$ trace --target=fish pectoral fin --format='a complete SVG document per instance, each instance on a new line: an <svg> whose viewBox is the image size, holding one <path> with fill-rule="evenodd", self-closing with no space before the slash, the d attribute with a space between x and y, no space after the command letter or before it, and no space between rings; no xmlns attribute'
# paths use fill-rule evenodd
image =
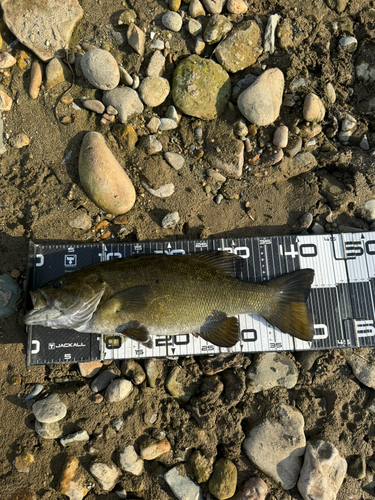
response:
<svg viewBox="0 0 375 500"><path fill-rule="evenodd" d="M146 327L138 322L134 321L129 324L129 328L126 328L120 332L131 339L140 343L146 347L151 348L153 347L153 342L149 333Z"/></svg>
<svg viewBox="0 0 375 500"><path fill-rule="evenodd" d="M112 296L110 300L115 299L119 304L119 310L124 310L127 312L133 312L143 308L147 306L151 299L151 287L147 285L141 285L129 288L128 288Z"/></svg>
<svg viewBox="0 0 375 500"><path fill-rule="evenodd" d="M211 343L220 347L232 347L240 340L238 319L235 317L225 317L220 324L212 325L212 328L208 325L203 325L200 330L199 335L205 340L211 342Z"/></svg>

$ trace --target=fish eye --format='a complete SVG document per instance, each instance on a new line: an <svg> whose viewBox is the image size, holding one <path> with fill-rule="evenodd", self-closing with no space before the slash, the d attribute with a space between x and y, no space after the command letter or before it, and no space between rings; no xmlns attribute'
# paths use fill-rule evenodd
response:
<svg viewBox="0 0 375 500"><path fill-rule="evenodd" d="M53 283L53 287L56 288L60 288L62 286L62 282L60 281L56 281L58 282Z"/></svg>

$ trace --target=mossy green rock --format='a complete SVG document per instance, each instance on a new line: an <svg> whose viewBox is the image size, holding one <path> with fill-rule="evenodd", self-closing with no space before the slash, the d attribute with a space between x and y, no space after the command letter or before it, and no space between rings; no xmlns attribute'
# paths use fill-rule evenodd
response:
<svg viewBox="0 0 375 500"><path fill-rule="evenodd" d="M245 30L239 30L233 33L230 33L226 39L220 42L214 52L215 55L218 61L226 71L234 73L242 70L254 64L262 52L261 43L261 35L260 30L256 22L252 21L245 24L246 28Z"/></svg>
<svg viewBox="0 0 375 500"><path fill-rule="evenodd" d="M204 32L204 41L210 45L221 41L224 36L232 29L232 23L228 20L226 16L218 14L214 14L209 20L207 24L206 28Z"/></svg>
<svg viewBox="0 0 375 500"><path fill-rule="evenodd" d="M192 466L194 475L196 480L198 484L208 481L212 473L213 467L213 463L214 459L213 457L207 458L203 455L201 453L199 450L195 450L190 458L190 462Z"/></svg>
<svg viewBox="0 0 375 500"><path fill-rule="evenodd" d="M229 75L220 65L211 60L203 59L196 55L192 55L181 62L175 70L173 77L172 95L175 106L182 112L188 115L203 119L210 120L216 119L224 110L229 100L231 89L231 85Z"/></svg>
<svg viewBox="0 0 375 500"><path fill-rule="evenodd" d="M215 463L213 473L208 485L210 493L215 496L219 500L223 500L231 498L234 494L236 489L237 481L237 470L234 464L229 460L225 458L221 458Z"/></svg>
<svg viewBox="0 0 375 500"><path fill-rule="evenodd" d="M337 13L342 13L345 9L347 5L348 1L349 0L326 0L326 2L329 8L336 10Z"/></svg>

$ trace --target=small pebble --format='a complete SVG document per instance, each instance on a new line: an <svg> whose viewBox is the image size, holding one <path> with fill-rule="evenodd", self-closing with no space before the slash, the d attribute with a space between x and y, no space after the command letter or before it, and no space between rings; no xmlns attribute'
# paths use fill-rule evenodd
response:
<svg viewBox="0 0 375 500"><path fill-rule="evenodd" d="M118 21L118 25L122 25L124 24L129 25L135 22L137 17L136 12L132 9L125 9L120 16Z"/></svg>
<svg viewBox="0 0 375 500"><path fill-rule="evenodd" d="M0 112L7 111L8 111L11 109L13 100L4 92L0 90Z"/></svg>
<svg viewBox="0 0 375 500"><path fill-rule="evenodd" d="M45 72L45 89L49 90L60 83L65 82L68 77L71 73L67 66L58 58L54 58L49 61L46 67Z"/></svg>
<svg viewBox="0 0 375 500"><path fill-rule="evenodd" d="M210 493L220 500L232 498L235 492L237 483L237 470L234 464L229 460L225 458L221 458L214 463L213 473L209 481L208 485Z"/></svg>
<svg viewBox="0 0 375 500"><path fill-rule="evenodd" d="M65 417L67 410L66 406L60 399L59 394L53 393L48 396L34 403L32 407L32 410L37 420L41 423L51 424L52 423L57 422Z"/></svg>
<svg viewBox="0 0 375 500"><path fill-rule="evenodd" d="M340 47L341 47L347 51L349 52L353 52L356 50L358 43L357 39L356 38L352 36L347 36L349 37L344 37L340 38L339 43Z"/></svg>
<svg viewBox="0 0 375 500"><path fill-rule="evenodd" d="M138 75L134 75L133 77L133 81L132 88L134 90L138 89L138 88L140 84L140 79Z"/></svg>
<svg viewBox="0 0 375 500"><path fill-rule="evenodd" d="M244 136L248 135L248 128L244 120L240 120L236 122L235 122L233 126L234 132L237 135L241 137L246 137Z"/></svg>
<svg viewBox="0 0 375 500"><path fill-rule="evenodd" d="M165 480L178 500L199 500L203 498L203 496L200 487L193 482L186 473L184 465L180 465L169 470L164 476Z"/></svg>
<svg viewBox="0 0 375 500"><path fill-rule="evenodd" d="M190 19L188 23L188 29L189 33L193 36L195 36L199 35L202 31L202 25L198 20L194 19Z"/></svg>
<svg viewBox="0 0 375 500"><path fill-rule="evenodd" d="M154 117L151 118L147 125L147 127L151 133L152 134L156 134L156 133L158 130L161 123L160 119L159 118L154 116Z"/></svg>
<svg viewBox="0 0 375 500"><path fill-rule="evenodd" d="M313 221L313 216L312 214L307 212L298 220L298 224L301 229L308 229L311 225Z"/></svg>
<svg viewBox="0 0 375 500"><path fill-rule="evenodd" d="M98 114L103 114L105 110L105 106L102 102L98 100L93 100L85 99L81 101L83 102L82 103L85 108Z"/></svg>
<svg viewBox="0 0 375 500"><path fill-rule="evenodd" d="M173 106L168 106L165 117L173 120L177 123L179 121L179 117L176 108Z"/></svg>
<svg viewBox="0 0 375 500"><path fill-rule="evenodd" d="M103 372L95 378L91 384L91 390L94 392L99 392L106 388L107 388L110 383L117 375L111 370L106 370Z"/></svg>
<svg viewBox="0 0 375 500"><path fill-rule="evenodd" d="M42 72L40 63L37 61L33 61L31 68L30 82L29 87L29 94L30 98L35 99L37 99L39 95L40 88L42 83Z"/></svg>
<svg viewBox="0 0 375 500"><path fill-rule="evenodd" d="M220 204L223 199L223 196L220 192L219 194L215 196L214 200L217 205L221 205Z"/></svg>
<svg viewBox="0 0 375 500"><path fill-rule="evenodd" d="M195 48L194 50L196 55L201 55L205 48L205 44L204 40L200 37L198 36L196 40Z"/></svg>
<svg viewBox="0 0 375 500"><path fill-rule="evenodd" d="M185 160L180 154L172 152L165 152L164 155L165 160L176 170L180 170L183 166L185 162Z"/></svg>
<svg viewBox="0 0 375 500"><path fill-rule="evenodd" d="M189 4L189 13L192 18L196 18L200 16L205 16L205 11L201 2L199 1L201 0L191 0Z"/></svg>
<svg viewBox="0 0 375 500"><path fill-rule="evenodd" d="M32 390L23 400L23 402L26 402L34 398L39 394L41 393L44 387L42 384L35 384Z"/></svg>
<svg viewBox="0 0 375 500"><path fill-rule="evenodd" d="M306 95L304 100L303 111L303 115L305 120L309 122L320 122L324 119L325 113L325 107L323 103L319 97L316 94L310 93Z"/></svg>
<svg viewBox="0 0 375 500"><path fill-rule="evenodd" d="M312 226L311 229L312 233L317 234L325 234L325 229L319 223L315 222Z"/></svg>
<svg viewBox="0 0 375 500"><path fill-rule="evenodd" d="M127 32L127 39L129 44L140 56L144 56L146 36L144 32L138 27L133 23L129 25Z"/></svg>
<svg viewBox="0 0 375 500"><path fill-rule="evenodd" d="M98 482L101 488L106 491L111 491L114 487L118 479L121 474L120 471L114 464L108 465L104 463L94 463L90 468L90 472L95 478Z"/></svg>
<svg viewBox="0 0 375 500"><path fill-rule="evenodd" d="M35 430L39 436L40 436L44 439L56 439L62 436L62 428L60 422L46 423L40 423L37 419L35 422Z"/></svg>
<svg viewBox="0 0 375 500"><path fill-rule="evenodd" d="M174 228L178 223L180 221L180 217L178 212L174 212L172 213L168 213L162 220L161 224L163 228L168 229Z"/></svg>
<svg viewBox="0 0 375 500"><path fill-rule="evenodd" d="M162 40L158 39L157 38L150 46L150 48L154 50L160 50L158 51L164 50L165 46L165 44Z"/></svg>
<svg viewBox="0 0 375 500"><path fill-rule="evenodd" d="M166 99L170 91L170 86L168 80L164 78L156 76L149 76L143 79L139 87L139 95L142 100L147 106L154 107L158 106L163 103Z"/></svg>
<svg viewBox="0 0 375 500"><path fill-rule="evenodd" d="M171 130L177 128L177 123L175 120L168 118L161 118L160 122L161 122L159 127L158 130L160 131L164 131Z"/></svg>
<svg viewBox="0 0 375 500"><path fill-rule="evenodd" d="M132 384L138 385L142 384L146 378L146 375L141 365L134 360L123 360L121 367L121 372L127 377L131 378Z"/></svg>
<svg viewBox="0 0 375 500"><path fill-rule="evenodd" d="M6 52L2 52L4 53L0 53L0 69L4 69L9 68L16 64L17 60L10 54Z"/></svg>
<svg viewBox="0 0 375 500"><path fill-rule="evenodd" d="M165 66L165 62L166 60L160 50L156 50L158 51L155 51L150 60L146 71L146 75L149 77L161 77L164 71Z"/></svg>
<svg viewBox="0 0 375 500"><path fill-rule="evenodd" d="M144 464L143 459L139 457L135 451L133 446L131 445L125 447L122 452L119 453L119 465L121 469L134 475L138 476L143 473L144 468Z"/></svg>
<svg viewBox="0 0 375 500"><path fill-rule="evenodd" d="M110 90L115 88L118 86L120 79L120 74L117 62L113 56L108 51L100 49L94 49L86 52L81 59L81 68L85 76L90 83L90 84L99 89L104 90Z"/></svg>
<svg viewBox="0 0 375 500"><path fill-rule="evenodd" d="M168 6L171 11L177 12L180 8L181 4L181 0L169 0Z"/></svg>
<svg viewBox="0 0 375 500"><path fill-rule="evenodd" d="M120 418L119 418L114 421L113 420L112 424L111 424L113 428L117 431L118 431L122 428L124 421Z"/></svg>
<svg viewBox="0 0 375 500"><path fill-rule="evenodd" d="M159 142L156 135L149 135L144 139L143 144L146 153L150 155L156 154L161 151L162 151L163 147L160 141Z"/></svg>
<svg viewBox="0 0 375 500"><path fill-rule="evenodd" d="M131 87L133 84L133 79L125 69L121 66L119 66L120 79L120 83L124 84Z"/></svg>
<svg viewBox="0 0 375 500"><path fill-rule="evenodd" d="M105 394L105 398L108 402L113 403L119 402L124 400L133 390L133 385L129 380L121 379L114 379L109 385L106 390Z"/></svg>
<svg viewBox="0 0 375 500"><path fill-rule="evenodd" d="M90 438L86 430L82 430L75 433L69 435L60 439L60 442L63 447L65 447L74 442L85 442L89 441Z"/></svg>
<svg viewBox="0 0 375 500"><path fill-rule="evenodd" d="M287 146L288 142L288 127L287 127L283 125L278 127L277 127L274 133L273 140L273 144L276 146L280 148L284 148Z"/></svg>
<svg viewBox="0 0 375 500"><path fill-rule="evenodd" d="M226 177L221 174L221 173L214 169L207 169L206 173L208 177L212 178L213 179L217 182L222 183L226 181Z"/></svg>
<svg viewBox="0 0 375 500"><path fill-rule="evenodd" d="M157 458L165 453L169 452L171 448L169 441L165 438L159 441L148 441L140 446L140 455L143 460L153 460Z"/></svg>
<svg viewBox="0 0 375 500"><path fill-rule="evenodd" d="M162 18L162 23L164 27L170 30L175 32L179 32L182 26L182 19L180 15L176 12L169 11L164 14Z"/></svg>
<svg viewBox="0 0 375 500"><path fill-rule="evenodd" d="M14 467L16 468L18 472L25 473L29 473L30 469L30 465L34 463L34 457L31 453L25 452L15 458L13 462Z"/></svg>

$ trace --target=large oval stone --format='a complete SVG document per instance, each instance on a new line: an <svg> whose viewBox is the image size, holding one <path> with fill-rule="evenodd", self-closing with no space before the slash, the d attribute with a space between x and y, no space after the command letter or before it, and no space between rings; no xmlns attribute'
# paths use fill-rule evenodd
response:
<svg viewBox="0 0 375 500"><path fill-rule="evenodd" d="M284 86L284 75L277 67L266 71L256 79L254 83L241 93L238 99L237 103L240 111L245 118L255 125L260 126L266 126L274 122L277 118L279 114L282 101Z"/></svg>
<svg viewBox="0 0 375 500"><path fill-rule="evenodd" d="M192 55L181 62L176 68L173 76L172 95L175 106L180 110L187 115L203 119L210 120L216 119L224 110L229 100L231 89L230 79L228 73L218 64L211 60L202 59L197 55Z"/></svg>
<svg viewBox="0 0 375 500"><path fill-rule="evenodd" d="M97 132L88 132L85 136L81 146L79 158L79 174L81 183L87 195L97 206L110 213L115 215L119 215L128 212L134 205L136 196L134 187L130 179L122 167L118 162L106 144L103 136Z"/></svg>

